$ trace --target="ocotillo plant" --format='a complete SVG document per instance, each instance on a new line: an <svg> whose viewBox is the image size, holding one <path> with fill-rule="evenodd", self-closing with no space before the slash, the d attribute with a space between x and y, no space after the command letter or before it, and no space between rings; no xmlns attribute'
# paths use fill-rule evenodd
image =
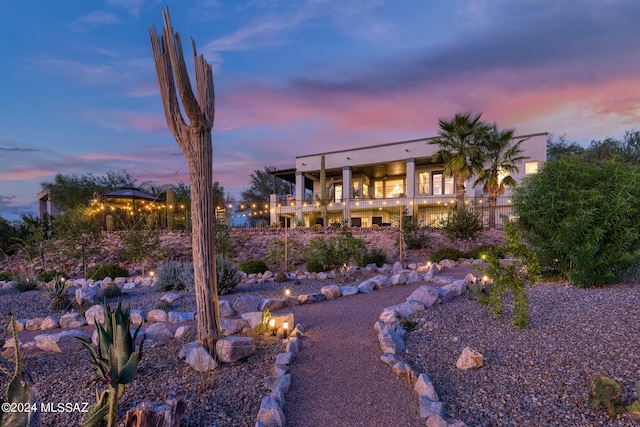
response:
<svg viewBox="0 0 640 427"><path fill-rule="evenodd" d="M321 158L320 181L320 194L315 194L315 198L320 206L323 222L323 226L328 226L328 213L327 208L328 204L334 199L334 194L333 177L327 186L326 181L325 158L324 154Z"/></svg>

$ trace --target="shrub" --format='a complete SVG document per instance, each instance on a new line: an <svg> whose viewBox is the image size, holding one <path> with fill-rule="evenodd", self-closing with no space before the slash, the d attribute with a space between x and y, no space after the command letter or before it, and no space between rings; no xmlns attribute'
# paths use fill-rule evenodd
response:
<svg viewBox="0 0 640 427"><path fill-rule="evenodd" d="M372 248L364 254L362 263L364 267L365 266L370 264L374 264L378 267L380 267L387 261L387 257L386 253L383 249L379 248Z"/></svg>
<svg viewBox="0 0 640 427"><path fill-rule="evenodd" d="M217 255L216 259L217 285L218 295L224 295L232 292L235 287L242 279L242 275L232 262L226 259L221 256Z"/></svg>
<svg viewBox="0 0 640 427"><path fill-rule="evenodd" d="M439 262L445 259L456 261L460 258L466 257L466 253L455 248L451 247L442 247L435 250L429 259L433 262Z"/></svg>
<svg viewBox="0 0 640 427"><path fill-rule="evenodd" d="M488 256L492 255L498 258L504 258L504 251L501 247L487 244L481 245L469 250L466 254L468 258L479 259L484 259L486 260Z"/></svg>
<svg viewBox="0 0 640 427"><path fill-rule="evenodd" d="M64 277L64 273L62 273L56 270L46 270L37 274L36 278L39 281L47 283L52 281L52 280Z"/></svg>
<svg viewBox="0 0 640 427"><path fill-rule="evenodd" d="M120 277L129 277L129 271L117 264L104 264L102 265L93 267L87 271L87 278L95 280L102 280L107 277L113 278Z"/></svg>
<svg viewBox="0 0 640 427"><path fill-rule="evenodd" d="M611 160L595 164L589 164L577 158L564 157L546 163L538 174L528 177L515 190L513 199L514 211L518 218L518 225L523 232L526 240L535 250L542 266L547 270L560 272L572 282L582 287L611 283L617 280L631 269L639 264L640 230L636 225L640 214L640 167Z"/></svg>
<svg viewBox="0 0 640 427"><path fill-rule="evenodd" d="M8 282L9 281L13 280L13 276L12 273L8 272L0 272L0 281Z"/></svg>
<svg viewBox="0 0 640 427"><path fill-rule="evenodd" d="M116 253L119 259L125 261L142 261L152 257L156 259L163 256L162 251L163 247L160 243L160 235L159 231L150 229L132 229L125 232L120 245L117 249Z"/></svg>
<svg viewBox="0 0 640 427"><path fill-rule="evenodd" d="M474 208L466 206L460 209L456 207L451 208L445 218L439 224L444 235L451 240L473 241L483 232L483 228L481 213Z"/></svg>
<svg viewBox="0 0 640 427"><path fill-rule="evenodd" d="M38 288L38 282L35 276L31 274L25 273L20 273L13 276L13 288L16 289L19 293L35 290Z"/></svg>
<svg viewBox="0 0 640 427"><path fill-rule="evenodd" d="M402 215L403 215L402 228L402 237L405 244L408 249L422 249L427 245L428 239L427 228L419 224L413 217L408 215L406 209L404 209Z"/></svg>
<svg viewBox="0 0 640 427"><path fill-rule="evenodd" d="M242 271L248 274L258 274L263 273L268 270L268 266L266 264L263 260L248 260L241 263L238 268Z"/></svg>
<svg viewBox="0 0 640 427"><path fill-rule="evenodd" d="M159 292L172 291L170 290L184 291L188 289L193 283L192 273L181 264L176 262L168 262L158 264L155 286L154 284L154 289Z"/></svg>
<svg viewBox="0 0 640 427"><path fill-rule="evenodd" d="M349 232L338 236L330 236L327 241L321 236L313 238L309 241L309 247L307 251L308 262L307 265L307 270L311 272L328 271L337 271L346 264L362 264L363 255L365 252L365 244L363 240L351 236Z"/></svg>

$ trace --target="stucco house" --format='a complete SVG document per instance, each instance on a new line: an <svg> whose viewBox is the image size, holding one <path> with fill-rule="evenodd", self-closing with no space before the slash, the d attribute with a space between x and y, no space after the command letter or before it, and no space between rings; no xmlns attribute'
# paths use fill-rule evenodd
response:
<svg viewBox="0 0 640 427"><path fill-rule="evenodd" d="M432 158L439 145L428 143L436 138L431 137L372 146L297 156L295 169L274 171L273 175L295 184L295 193L285 196L272 194L270 202L270 219L272 224L285 221L293 226L312 226L322 222L319 203L313 195L322 194L320 182L321 158L325 158L326 183L332 182L333 198L327 206L329 222L346 220L350 225L364 227L396 223L403 208L423 225L435 224L448 211L447 207L455 201L455 191L453 178L444 174L442 165L433 162ZM536 173L546 158L546 147L547 133L537 133L515 137L516 140L527 138L521 145L524 156L529 157L519 166L520 172L511 176L519 183L524 176ZM473 187L474 177L465 184L468 203L474 203L481 211L487 200L480 187ZM498 201L497 221L510 212L509 191Z"/></svg>

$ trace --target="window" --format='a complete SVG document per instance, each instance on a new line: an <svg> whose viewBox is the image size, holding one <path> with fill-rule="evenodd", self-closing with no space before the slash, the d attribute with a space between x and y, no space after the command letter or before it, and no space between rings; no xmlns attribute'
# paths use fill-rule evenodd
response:
<svg viewBox="0 0 640 427"><path fill-rule="evenodd" d="M433 195L441 195L443 194L442 179L442 174L440 173L435 173L432 175L433 185L432 184L433 191Z"/></svg>
<svg viewBox="0 0 640 427"><path fill-rule="evenodd" d="M432 176L432 181L433 195L454 194L455 189L453 177L449 176L445 176L441 173L434 173Z"/></svg>
<svg viewBox="0 0 640 427"><path fill-rule="evenodd" d="M334 187L334 194L335 198L334 201L341 201L342 199L342 184L335 184Z"/></svg>
<svg viewBox="0 0 640 427"><path fill-rule="evenodd" d="M538 172L539 162L537 161L528 161L530 162L525 162L525 173L526 175L539 173Z"/></svg>
<svg viewBox="0 0 640 427"><path fill-rule="evenodd" d="M355 198L359 198L361 197L360 192L360 184L358 181L354 181L353 184L352 197Z"/></svg>
<svg viewBox="0 0 640 427"><path fill-rule="evenodd" d="M374 184L374 197L377 198L384 198L384 192L383 181L375 181Z"/></svg>
<svg viewBox="0 0 640 427"><path fill-rule="evenodd" d="M404 196L404 179L393 179L385 181L385 198L393 198L400 197Z"/></svg>
<svg viewBox="0 0 640 427"><path fill-rule="evenodd" d="M430 181L428 172L424 172L419 174L419 194L430 194L430 185L429 181Z"/></svg>

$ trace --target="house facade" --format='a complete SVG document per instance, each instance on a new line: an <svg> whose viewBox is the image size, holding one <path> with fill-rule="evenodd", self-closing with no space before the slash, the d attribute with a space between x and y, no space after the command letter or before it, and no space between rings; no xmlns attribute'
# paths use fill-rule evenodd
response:
<svg viewBox="0 0 640 427"><path fill-rule="evenodd" d="M431 142L435 137L357 148L347 149L296 157L296 168L283 171L276 171L274 175L295 183L295 194L288 195L284 198L272 194L270 202L270 218L272 224L285 221L293 226L311 226L322 223L322 206L315 196L323 193L320 182L321 161L324 155L326 183L332 187L332 197L326 206L329 222L346 220L349 225L366 227L396 223L403 208L422 225L433 225L447 213L456 193L453 178L444 174L442 164L434 163L432 159L439 147ZM527 159L519 166L519 172L511 175L519 183L526 175L535 174L546 159L546 148L547 132L517 136L514 140L527 139L520 145ZM474 176L466 184L467 199L482 210L487 201L481 186L473 187ZM497 213L502 217L510 211L509 189L506 195L499 200ZM496 218L499 224L502 218Z"/></svg>

